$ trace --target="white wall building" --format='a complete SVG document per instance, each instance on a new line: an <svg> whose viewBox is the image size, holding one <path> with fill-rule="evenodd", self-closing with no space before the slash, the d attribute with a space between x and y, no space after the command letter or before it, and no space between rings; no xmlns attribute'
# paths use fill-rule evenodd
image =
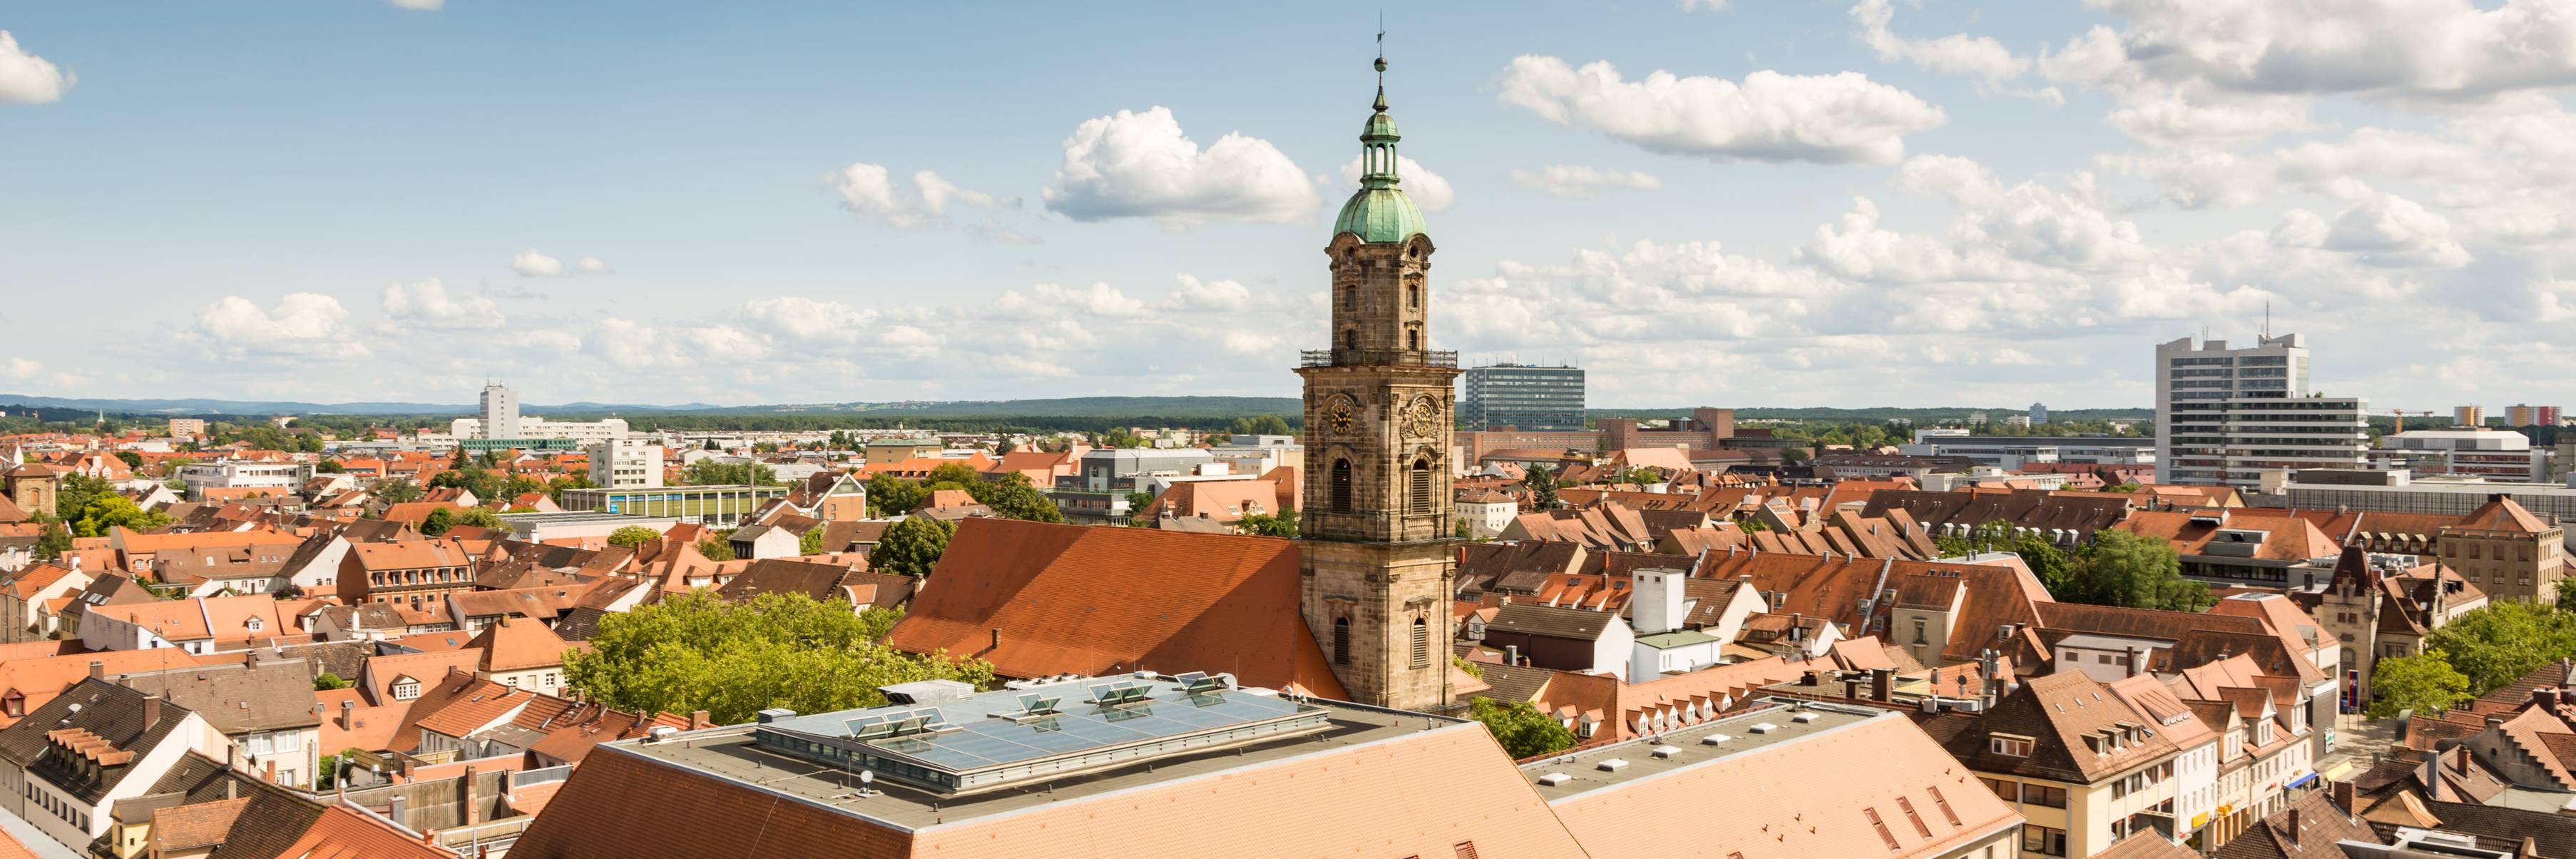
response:
<svg viewBox="0 0 2576 859"><path fill-rule="evenodd" d="M505 439L526 438L521 433L518 398L513 390L496 383L487 383L481 394L481 417L479 422L480 438L490 439L497 438ZM458 431L458 437L470 437L464 432Z"/></svg>
<svg viewBox="0 0 2576 859"><path fill-rule="evenodd" d="M2518 432L2486 429L2444 429L2436 430L2415 430L2386 436L2368 453L2373 468L2404 469L2417 474L2446 474L2471 475L2497 481L2524 482L2546 481L2550 472L2551 449L2531 446L2529 438Z"/></svg>
<svg viewBox="0 0 2576 859"><path fill-rule="evenodd" d="M593 485L606 488L661 488L664 484L664 447L641 440L620 438L593 442L584 447L590 466L590 480Z"/></svg>
<svg viewBox="0 0 2576 859"><path fill-rule="evenodd" d="M515 438L526 439L571 439L585 444L626 438L630 433L629 423L621 418L608 418L594 422L551 421L534 415L513 417L519 435L505 436L486 434L483 420L476 418L458 418L451 422L451 437L459 439L471 438L482 439Z"/></svg>
<svg viewBox="0 0 2576 859"><path fill-rule="evenodd" d="M2156 462L2158 483L2223 484L2251 490L2265 469L2362 467L2369 436L2362 398L2327 398L2311 392L2309 358L2302 334L2262 337L2254 347L2230 349L2224 341L2184 338L2156 346Z"/></svg>
<svg viewBox="0 0 2576 859"><path fill-rule="evenodd" d="M313 476L315 466L303 463L244 462L223 461L182 465L177 475L187 487L187 496L193 499L202 498L206 488L273 488L292 492Z"/></svg>

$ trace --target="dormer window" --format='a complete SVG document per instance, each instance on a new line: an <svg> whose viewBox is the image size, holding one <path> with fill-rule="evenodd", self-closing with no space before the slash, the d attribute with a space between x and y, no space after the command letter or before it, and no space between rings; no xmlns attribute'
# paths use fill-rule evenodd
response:
<svg viewBox="0 0 2576 859"><path fill-rule="evenodd" d="M2025 758L2030 755L2033 745L2032 738L2004 735L1992 735L1990 739L1990 751L1995 754L2004 756Z"/></svg>
<svg viewBox="0 0 2576 859"><path fill-rule="evenodd" d="M414 700L420 696L420 685L415 681L407 681L405 682L398 682L392 686L392 697L396 700Z"/></svg>
<svg viewBox="0 0 2576 859"><path fill-rule="evenodd" d="M246 627L249 631L256 632L260 631L263 626L263 621L255 616L246 620Z"/></svg>

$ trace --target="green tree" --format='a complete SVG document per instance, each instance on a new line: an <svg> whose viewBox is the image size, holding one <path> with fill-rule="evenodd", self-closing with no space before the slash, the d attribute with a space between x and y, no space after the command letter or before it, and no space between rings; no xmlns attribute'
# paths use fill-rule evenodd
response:
<svg viewBox="0 0 2576 859"><path fill-rule="evenodd" d="M1099 436L1098 446L1109 448L1140 448L1148 446L1150 442L1143 437L1136 434L1126 427L1114 427Z"/></svg>
<svg viewBox="0 0 2576 859"><path fill-rule="evenodd" d="M2555 606L2563 611L2576 611L2576 576L2569 576L2559 579L2555 586Z"/></svg>
<svg viewBox="0 0 2576 859"><path fill-rule="evenodd" d="M378 498L388 504L408 503L419 500L424 494L422 489L416 484L408 480L400 479L391 479L378 484L375 491Z"/></svg>
<svg viewBox="0 0 2576 859"><path fill-rule="evenodd" d="M2178 554L2167 541L2116 530L2096 531L2093 543L2080 552L2070 567L2065 598L2073 602L2164 610L2197 612L2216 604L2206 585L2181 578Z"/></svg>
<svg viewBox="0 0 2576 859"><path fill-rule="evenodd" d="M1936 547L1943 557L1963 556L1985 551L2004 549L2011 541L2011 527L2004 522L1996 521L1981 524L1972 529L1970 534L1935 538Z"/></svg>
<svg viewBox="0 0 2576 859"><path fill-rule="evenodd" d="M454 516L453 524L458 525L494 529L500 529L506 527L499 514L488 508L482 507L463 508Z"/></svg>
<svg viewBox="0 0 2576 859"><path fill-rule="evenodd" d="M2068 589L2072 573L2072 558L2046 538L2036 533L2024 533L2012 539L2009 549L2019 556L2049 594L2055 595Z"/></svg>
<svg viewBox="0 0 2576 859"><path fill-rule="evenodd" d="M2451 666L2446 652L2437 649L2416 655L2378 659L2371 677L2373 700L2367 710L2368 717L2376 721L2408 709L2420 714L2435 714L2475 697L2469 691L2471 679Z"/></svg>
<svg viewBox="0 0 2576 859"><path fill-rule="evenodd" d="M683 470L683 483L690 485L746 485L763 486L778 483L773 469L758 463L722 463L709 458L691 464Z"/></svg>
<svg viewBox="0 0 2576 859"><path fill-rule="evenodd" d="M345 473L346 468L339 460L325 460L317 465L317 473L328 474L334 474Z"/></svg>
<svg viewBox="0 0 2576 859"><path fill-rule="evenodd" d="M112 481L78 474L66 474L57 492L54 514L67 522L77 522L83 518L92 501L99 497L116 495Z"/></svg>
<svg viewBox="0 0 2576 859"><path fill-rule="evenodd" d="M1294 539L1299 536L1299 523L1295 511L1282 511L1280 515L1257 514L1246 515L1237 524L1246 534Z"/></svg>
<svg viewBox="0 0 2576 859"><path fill-rule="evenodd" d="M559 502L564 491L571 489L594 488L585 475L574 475L553 478L547 482L545 490L548 494L549 498Z"/></svg>
<svg viewBox="0 0 2576 859"><path fill-rule="evenodd" d="M139 469L143 467L144 460L140 453L133 451L118 451L114 454L118 459L126 464L129 469Z"/></svg>
<svg viewBox="0 0 2576 859"><path fill-rule="evenodd" d="M171 520L168 516L157 511L145 511L130 499L112 493L93 497L88 503L75 527L76 533L83 537L96 537L107 536L113 527L122 527L142 532L168 525Z"/></svg>
<svg viewBox="0 0 2576 859"><path fill-rule="evenodd" d="M1059 523L1064 521L1061 512L1050 498L1036 489L1024 473L1010 472L998 481L980 481L969 488L970 493L1001 516L1020 520Z"/></svg>
<svg viewBox="0 0 2576 859"><path fill-rule="evenodd" d="M869 555L871 569L879 572L919 576L929 576L937 564L955 530L954 524L914 514L886 528L877 547Z"/></svg>
<svg viewBox="0 0 2576 859"><path fill-rule="evenodd" d="M700 553L710 560L717 562L735 560L737 556L725 535L711 535L701 539L695 544Z"/></svg>
<svg viewBox="0 0 2576 859"><path fill-rule="evenodd" d="M1125 496L1131 515L1140 515L1154 502L1155 497L1152 493L1140 492L1128 492Z"/></svg>
<svg viewBox="0 0 2576 859"><path fill-rule="evenodd" d="M1284 418L1274 414L1264 414L1259 416L1235 419L1230 426L1230 433L1236 435L1292 435L1293 431Z"/></svg>
<svg viewBox="0 0 2576 859"><path fill-rule="evenodd" d="M443 535L453 528L456 518L454 508L439 507L428 512L417 528L424 536L435 537Z"/></svg>
<svg viewBox="0 0 2576 859"><path fill-rule="evenodd" d="M1556 719L1543 714L1526 701L1503 704L1492 699L1479 697L1471 702L1471 717L1484 724L1509 755L1517 760L1550 755L1573 746L1576 740L1573 732Z"/></svg>
<svg viewBox="0 0 2576 859"><path fill-rule="evenodd" d="M351 681L342 678L332 672L322 672L314 676L313 684L315 691L326 691L347 688L351 685Z"/></svg>
<svg viewBox="0 0 2576 859"><path fill-rule="evenodd" d="M1557 506L1558 478L1553 467L1534 464L1527 468L1523 484L1532 493L1535 506L1541 509L1551 509Z"/></svg>
<svg viewBox="0 0 2576 859"><path fill-rule="evenodd" d="M996 682L989 664L976 659L952 659L943 654L916 656L885 646L880 639L900 615L873 607L855 615L847 607L822 604L800 594L766 594L748 603L729 603L709 593L691 593L603 618L587 650L568 651L565 670L573 687L610 706L644 712L686 713L704 708L718 723L746 723L761 709L783 707L810 714L883 704L880 685L947 678L989 689Z"/></svg>
<svg viewBox="0 0 2576 859"><path fill-rule="evenodd" d="M2126 494L2139 492L2142 488L2140 484L2134 481L2130 481L2114 485L2106 486L2102 491L2114 493L2121 493Z"/></svg>
<svg viewBox="0 0 2576 859"><path fill-rule="evenodd" d="M624 526L614 530L607 539L608 545L635 548L660 540L663 534L655 529L643 526Z"/></svg>
<svg viewBox="0 0 2576 859"><path fill-rule="evenodd" d="M2448 663L2468 678L2471 694L2482 694L2513 683L2545 663L2576 655L2576 614L2525 601L2494 602L2458 616L2426 637L2426 651L2444 651Z"/></svg>
<svg viewBox="0 0 2576 859"><path fill-rule="evenodd" d="M951 461L941 464L933 468L926 478L927 486L933 490L942 489L962 489L971 491L974 487L983 482L983 475L964 463Z"/></svg>
<svg viewBox="0 0 2576 859"><path fill-rule="evenodd" d="M808 530L799 536L799 554L804 555L816 555L824 552L824 536L825 528L817 526Z"/></svg>
<svg viewBox="0 0 2576 859"><path fill-rule="evenodd" d="M73 548L72 536L64 524L50 513L39 511L33 515L39 527L39 537L34 550L39 559L51 561L59 558L62 553Z"/></svg>
<svg viewBox="0 0 2576 859"><path fill-rule="evenodd" d="M1784 464L1797 464L1809 461L1813 457L1807 449L1799 447L1789 447L1781 450L1781 459Z"/></svg>
<svg viewBox="0 0 2576 859"><path fill-rule="evenodd" d="M898 515L908 513L918 508L928 498L928 491L920 485L885 473L879 473L870 477L867 483L867 496L871 508L882 515Z"/></svg>

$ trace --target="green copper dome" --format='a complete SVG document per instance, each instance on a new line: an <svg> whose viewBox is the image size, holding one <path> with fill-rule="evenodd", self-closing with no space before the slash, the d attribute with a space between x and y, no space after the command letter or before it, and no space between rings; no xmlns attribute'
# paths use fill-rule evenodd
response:
<svg viewBox="0 0 2576 859"><path fill-rule="evenodd" d="M1353 233L1367 243L1400 243L1428 230L1421 209L1401 191L1396 143L1401 139L1387 107L1382 79L1372 111L1360 139L1363 144L1363 185L1343 207L1334 224L1334 234ZM1387 65L1382 57L1374 65L1381 76Z"/></svg>
<svg viewBox="0 0 2576 859"><path fill-rule="evenodd" d="M1427 232L1426 220L1419 207L1397 187L1361 188L1342 208L1334 226L1334 234L1355 233L1366 243L1397 243Z"/></svg>

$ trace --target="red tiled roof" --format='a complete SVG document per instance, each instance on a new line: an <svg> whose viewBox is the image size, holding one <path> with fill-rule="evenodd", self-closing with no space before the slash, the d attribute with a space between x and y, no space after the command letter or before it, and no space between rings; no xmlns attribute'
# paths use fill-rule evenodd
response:
<svg viewBox="0 0 2576 859"><path fill-rule="evenodd" d="M303 836L279 855L279 859L454 859L455 854L426 844L419 838L397 830L380 819L342 805L326 809Z"/></svg>
<svg viewBox="0 0 2576 859"><path fill-rule="evenodd" d="M938 565L887 640L896 648L919 653L938 651L987 659L1006 677L1037 677L1069 672L1097 676L1131 670L1233 672L1246 685L1301 688L1312 694L1338 699L1345 696L1301 614L1301 556L1294 542L1270 538L1125 528L1094 528L993 518L964 519Z"/></svg>

